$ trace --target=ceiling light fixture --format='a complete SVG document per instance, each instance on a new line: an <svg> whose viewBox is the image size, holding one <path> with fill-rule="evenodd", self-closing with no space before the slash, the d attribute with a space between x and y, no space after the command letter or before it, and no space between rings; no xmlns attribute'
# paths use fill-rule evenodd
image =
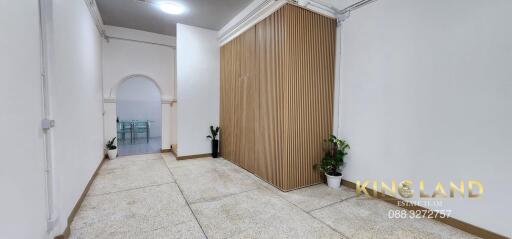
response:
<svg viewBox="0 0 512 239"><path fill-rule="evenodd" d="M182 14L185 10L184 6L175 2L165 1L161 2L160 1L157 5L160 9L160 10L168 14L179 15L177 14Z"/></svg>

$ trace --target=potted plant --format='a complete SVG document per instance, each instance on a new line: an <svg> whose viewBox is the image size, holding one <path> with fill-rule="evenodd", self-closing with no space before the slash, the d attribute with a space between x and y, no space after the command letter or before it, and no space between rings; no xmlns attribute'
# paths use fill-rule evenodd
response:
<svg viewBox="0 0 512 239"><path fill-rule="evenodd" d="M216 138L219 132L220 128L218 127L210 126L210 135L207 136L207 138L211 139L212 145L212 156L213 158L217 158L218 156L218 150L219 142Z"/></svg>
<svg viewBox="0 0 512 239"><path fill-rule="evenodd" d="M118 153L116 144L115 143L116 137L113 138L107 142L106 146L107 152L109 159L113 160L114 159L117 157L117 153Z"/></svg>
<svg viewBox="0 0 512 239"><path fill-rule="evenodd" d="M325 155L320 163L314 165L314 169L324 173L327 179L327 183L329 187L334 188L340 188L342 173L340 172L342 167L344 163L344 158L347 154L347 151L350 147L346 141L339 139L334 135L330 135L328 139L325 140L328 146Z"/></svg>

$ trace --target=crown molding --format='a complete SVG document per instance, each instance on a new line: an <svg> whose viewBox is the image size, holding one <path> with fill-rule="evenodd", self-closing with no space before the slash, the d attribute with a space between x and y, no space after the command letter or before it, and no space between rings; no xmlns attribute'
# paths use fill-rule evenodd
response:
<svg viewBox="0 0 512 239"><path fill-rule="evenodd" d="M105 38L105 33L104 24L100 13L96 2L95 0L84 0L85 3L88 8L89 11L92 18L95 23L97 29L102 38Z"/></svg>
<svg viewBox="0 0 512 239"><path fill-rule="evenodd" d="M313 0L254 0L253 2L239 13L224 26L218 33L218 38L220 45L223 45L236 37L245 31L273 13L286 4L292 4L315 12L330 17L335 18L337 15L337 10L332 7Z"/></svg>
<svg viewBox="0 0 512 239"><path fill-rule="evenodd" d="M246 30L274 12L282 6L288 2L285 0L254 0L251 4L244 9L228 22L218 33L218 39L221 45L223 45L242 33Z"/></svg>
<svg viewBox="0 0 512 239"><path fill-rule="evenodd" d="M104 97L103 102L106 103L116 103L117 101L115 97Z"/></svg>
<svg viewBox="0 0 512 239"><path fill-rule="evenodd" d="M164 97L161 98L161 104L165 104L174 105L172 104L177 103L177 100L173 98L164 96ZM117 103L117 101L116 97L115 97L107 96L109 97L104 97L103 102L104 103Z"/></svg>

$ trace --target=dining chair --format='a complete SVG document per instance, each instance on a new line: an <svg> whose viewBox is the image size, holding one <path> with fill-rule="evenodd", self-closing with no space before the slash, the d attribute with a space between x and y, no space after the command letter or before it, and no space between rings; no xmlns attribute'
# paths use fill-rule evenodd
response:
<svg viewBox="0 0 512 239"><path fill-rule="evenodd" d="M149 126L149 121L134 121L134 131L135 137L140 133L144 133L146 136L146 140L148 144L149 142L150 133Z"/></svg>
<svg viewBox="0 0 512 239"><path fill-rule="evenodd" d="M118 135L120 135L119 139L120 138L123 142L124 143L126 143L126 135L128 132L130 139L130 144L133 144L133 125L131 121L120 121L118 124Z"/></svg>

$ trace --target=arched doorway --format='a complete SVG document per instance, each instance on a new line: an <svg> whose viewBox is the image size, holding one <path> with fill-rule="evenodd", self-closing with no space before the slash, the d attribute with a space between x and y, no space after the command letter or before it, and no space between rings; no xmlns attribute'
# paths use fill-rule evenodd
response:
<svg viewBox="0 0 512 239"><path fill-rule="evenodd" d="M117 124L117 131L119 154L121 156L143 154L160 152L162 143L161 139L162 125L161 98L161 93L159 88L152 79L141 75L134 75L125 79L118 85L116 98Z"/></svg>

